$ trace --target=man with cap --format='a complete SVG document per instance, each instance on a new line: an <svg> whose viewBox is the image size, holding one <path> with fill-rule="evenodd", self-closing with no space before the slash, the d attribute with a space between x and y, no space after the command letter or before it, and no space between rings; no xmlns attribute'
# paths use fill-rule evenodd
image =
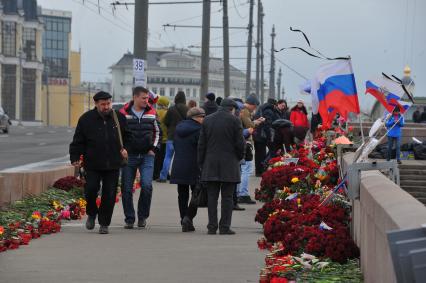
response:
<svg viewBox="0 0 426 283"><path fill-rule="evenodd" d="M205 111L207 116L214 113L218 110L218 106L215 101L216 96L215 95L214 93L207 93L205 97L205 101L203 106L202 107Z"/></svg>
<svg viewBox="0 0 426 283"><path fill-rule="evenodd" d="M208 227L208 234L216 234L218 228L221 235L229 235L236 233L230 229L231 225L233 205L233 194L237 184L241 182L240 167L240 162L244 157L244 152L245 142L243 136L243 131L240 119L234 115L237 106L236 102L226 97L222 102L218 111L206 117L203 122L198 145L198 162L201 169L201 181L206 183L208 195L208 214L209 220ZM219 193L221 193L221 218L218 224L217 210Z"/></svg>
<svg viewBox="0 0 426 283"><path fill-rule="evenodd" d="M249 191L249 178L253 171L253 148L251 136L246 140L245 156L242 162L241 167L241 182L237 189L238 203L251 204L257 203L251 199ZM242 123L243 129L247 129L251 134L258 125L262 124L265 120L262 116L253 121L252 117L257 108L260 103L256 95L254 94L250 94L245 101L243 109L241 110L240 117Z"/></svg>
<svg viewBox="0 0 426 283"><path fill-rule="evenodd" d="M109 93L100 91L93 98L95 102L95 108L86 112L80 117L71 143L69 149L71 163L75 166L80 166L80 156L83 156L86 174L86 182L84 192L87 203L87 215L86 228L90 230L94 229L96 216L100 225L99 234L108 234L108 227L110 224L115 204L120 167L122 166L123 158L127 159L127 152L125 148L131 135L128 129L126 119L122 114L112 109L111 95ZM95 203L102 183L102 188L101 203L99 209ZM121 133L124 146L121 144L119 136ZM118 126L115 121L119 122Z"/></svg>
<svg viewBox="0 0 426 283"><path fill-rule="evenodd" d="M141 188L138 203L137 215L139 228L145 228L147 218L149 217L153 190L152 182L154 167L155 154L159 151L161 144L161 132L155 109L148 103L149 99L149 91L143 87L138 86L133 89L133 99L126 108L120 109L127 119L128 127L132 134L132 138L127 145L127 150L129 154L128 164L123 168L122 175L122 201L125 218L125 229L132 229L136 219L133 201L133 187L137 170L139 170L141 176L140 181Z"/></svg>

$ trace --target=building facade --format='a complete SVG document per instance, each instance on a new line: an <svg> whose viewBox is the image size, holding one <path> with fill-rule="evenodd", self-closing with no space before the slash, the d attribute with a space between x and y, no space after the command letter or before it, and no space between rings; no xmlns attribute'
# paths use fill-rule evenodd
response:
<svg viewBox="0 0 426 283"><path fill-rule="evenodd" d="M61 126L71 125L71 114L70 103L72 94L70 80L72 81L71 64L71 31L72 15L70 11L52 10L42 8L39 16L43 23L44 28L43 39L43 54L42 59L44 64L43 79L43 91L42 98L43 118L44 124L50 125Z"/></svg>
<svg viewBox="0 0 426 283"><path fill-rule="evenodd" d="M0 29L1 33L0 40L0 103L11 118L15 120L32 121L42 120L41 107L41 87L43 66L42 59L42 43L43 25L38 15L37 0L27 0L23 1L13 0L0 0Z"/></svg>
<svg viewBox="0 0 426 283"><path fill-rule="evenodd" d="M147 55L147 87L154 92L162 96L166 96L173 100L175 94L179 91L184 91L186 95L187 99L199 100L199 94L201 82L201 55L192 53L188 50L183 50L172 48L162 48L160 49L149 49ZM133 54L127 53L114 65L110 67L112 72L112 93L115 101L119 102L126 101L131 99L133 83ZM218 96L224 97L224 68L222 59L218 58L211 58L209 66L209 91L214 93ZM231 74L231 96L242 98L245 94L245 74L231 65L230 76Z"/></svg>

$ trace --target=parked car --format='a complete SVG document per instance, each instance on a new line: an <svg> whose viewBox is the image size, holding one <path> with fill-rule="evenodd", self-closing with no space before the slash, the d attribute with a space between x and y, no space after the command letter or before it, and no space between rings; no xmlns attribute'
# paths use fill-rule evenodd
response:
<svg viewBox="0 0 426 283"><path fill-rule="evenodd" d="M2 132L4 133L8 133L9 131L9 127L11 124L10 118L9 117L2 107L0 105L0 130L4 131Z"/></svg>
<svg viewBox="0 0 426 283"><path fill-rule="evenodd" d="M125 102L113 102L112 105L112 109L117 110L119 110L125 106Z"/></svg>

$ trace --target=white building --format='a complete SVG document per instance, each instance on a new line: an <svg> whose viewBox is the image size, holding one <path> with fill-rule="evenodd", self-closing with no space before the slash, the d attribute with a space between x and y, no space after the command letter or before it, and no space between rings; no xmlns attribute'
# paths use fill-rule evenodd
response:
<svg viewBox="0 0 426 283"><path fill-rule="evenodd" d="M149 49L147 56L147 87L154 92L162 96L166 96L172 99L178 91L184 91L186 95L187 99L199 100L199 94L201 82L201 56L190 51L172 48ZM127 53L114 65L110 67L112 71L112 93L114 101L120 102L131 99L133 82L133 54ZM224 70L222 58L211 58L209 66L210 70L209 75L209 92L213 92L218 96L224 97ZM244 97L245 93L245 74L231 65L230 69L231 81L231 97Z"/></svg>

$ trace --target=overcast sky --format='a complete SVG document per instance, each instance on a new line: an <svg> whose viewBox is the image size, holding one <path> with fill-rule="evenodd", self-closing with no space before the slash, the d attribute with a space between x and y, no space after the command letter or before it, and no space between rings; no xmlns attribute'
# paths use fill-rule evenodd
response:
<svg viewBox="0 0 426 283"><path fill-rule="evenodd" d="M416 96L426 96L426 18L423 13L426 9L426 1L417 0L263 0L265 12L265 50L270 51L270 35L273 23L276 27L276 48L291 46L307 46L300 34L289 31L290 26L304 30L309 37L312 46L331 57L351 55L362 109L367 111L371 108L373 99L364 94L366 79L376 76L383 72L400 76L406 64L410 65L416 85ZM98 13L97 0L38 0L38 4L44 8L67 10L72 12L72 49L82 51L82 80L100 81L110 76L108 67L118 61L125 52L133 50L133 7L118 6L113 15L109 0L100 0L101 14ZM201 25L202 4L190 5L151 5L149 9L149 47L161 47L174 45L179 48L201 44L201 29L163 29L162 25L168 23L175 24ZM318 67L326 62L308 56L298 51L292 50L277 54L278 59L306 77L311 78ZM288 100L300 99L299 86L305 79L277 61L277 73L280 66L283 70L283 84ZM248 0L228 0L230 21L230 26L247 26L249 9ZM230 45L242 45L247 43L247 30L230 30ZM219 3L212 3L212 25L221 25L222 17ZM222 41L221 30L211 30L211 45L220 45ZM246 57L247 52L245 48L231 49L231 57ZM246 60L232 60L231 63L245 72ZM212 54L221 58L222 49L212 49ZM269 72L270 60L265 58L265 71ZM164 2L169 0L155 0L155 2ZM253 48L253 58L257 51ZM256 69L253 61L252 70ZM268 72L264 78L269 78Z"/></svg>

